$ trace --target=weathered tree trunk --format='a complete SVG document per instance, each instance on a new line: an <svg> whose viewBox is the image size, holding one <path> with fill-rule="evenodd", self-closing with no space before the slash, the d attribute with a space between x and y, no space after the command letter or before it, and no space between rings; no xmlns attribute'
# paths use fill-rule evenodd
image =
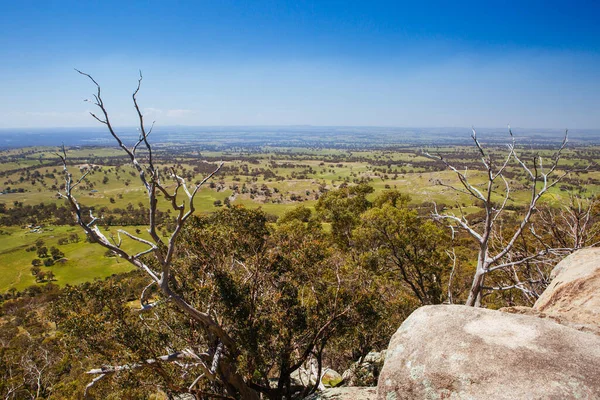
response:
<svg viewBox="0 0 600 400"><path fill-rule="evenodd" d="M481 305L482 290L484 283L484 279L486 271L486 264L487 252L484 248L479 253L477 266L468 298L465 304L472 307L480 307Z"/></svg>
<svg viewBox="0 0 600 400"><path fill-rule="evenodd" d="M241 376L235 371L235 367L228 363L222 362L219 366L219 372L229 394L233 396L239 395L243 400L259 400L260 398L259 394L247 384Z"/></svg>

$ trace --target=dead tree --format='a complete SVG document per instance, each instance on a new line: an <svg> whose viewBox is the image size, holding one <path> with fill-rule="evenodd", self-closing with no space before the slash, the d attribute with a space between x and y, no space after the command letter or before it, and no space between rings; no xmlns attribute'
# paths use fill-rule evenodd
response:
<svg viewBox="0 0 600 400"><path fill-rule="evenodd" d="M538 218L547 229L550 239L558 246L571 249L574 251L586 247L593 247L600 244L600 225L597 219L597 214L600 203L598 197L584 198L575 194L571 194L569 203L557 208L546 205L540 207Z"/></svg>
<svg viewBox="0 0 600 400"><path fill-rule="evenodd" d="M90 111L90 115L106 127L121 149L125 152L136 171L146 191L149 208L149 224L148 231L152 240L147 240L132 234L122 229L118 230L119 240L112 240L105 236L97 226L99 219L90 212L89 218L83 214L82 208L75 197L73 190L84 181L86 174L75 180L68 169L67 154L63 145L62 154L58 154L62 162L66 181L64 192L58 194L67 200L75 214L77 223L82 227L91 241L99 244L130 263L147 275L151 282L149 286L156 285L164 297L202 327L208 336L216 339L216 345L201 354L195 354L189 348L158 358L162 362L167 362L185 357L194 360L194 366L198 366L203 372L195 382L202 378L220 382L232 397L240 396L245 399L258 399L257 393L249 387L235 367L235 361L238 351L235 341L210 314L197 309L172 288L172 266L178 239L185 223L195 212L194 199L200 188L221 169L223 162L194 187L188 187L184 178L177 175L173 168L171 178L175 181L172 191L165 185L153 158L153 149L148 140L154 124L147 130L143 115L138 105L137 97L142 81L142 72L132 98L139 122L139 139L131 148L125 145L113 127L103 100L100 86L91 75L77 70L82 75L90 79L96 87L93 103L100 109L99 115ZM175 227L166 241L158 234L157 221L157 207L159 192L175 213L176 219ZM136 254L131 254L122 248L120 234L147 246L147 249ZM108 374L114 373L120 369L132 369L142 367L142 365L115 367L107 371L101 368L87 372L97 376L86 389ZM143 261L142 256L152 254L161 268L157 271ZM144 289L141 295L142 310L154 308L157 303L149 303ZM146 163L142 164L137 154L139 149L145 149Z"/></svg>
<svg viewBox="0 0 600 400"><path fill-rule="evenodd" d="M470 181L467 170L461 171L440 154L434 156L424 152L425 156L440 161L457 176L461 186L446 185L440 181L436 182L459 193L470 196L483 208L485 215L481 226L471 223L460 208L460 215L439 212L436 205L432 216L437 221L451 221L451 228L465 230L478 244L477 265L466 305L479 307L485 288L484 282L486 275L494 271L514 269L521 265L553 252L559 252L563 250L546 246L541 250L523 257L513 258L511 253L516 243L522 236L526 229L531 228L531 221L539 201L548 191L565 177L568 172L557 174L557 167L563 151L568 141L568 131L566 131L561 145L553 157L549 166L544 168L542 155L536 154L529 165L516 151L514 136L509 126L508 130L511 139L506 156L497 160L483 147L477 137L476 131L472 129L472 139L479 155L486 178L482 189ZM500 229L501 217L510 198L511 189L505 174L512 161L526 173L529 183L530 199L512 235L505 239ZM512 288L526 290L524 282L517 282ZM494 288L490 287L486 289L508 289L508 287ZM501 246L492 246L493 241Z"/></svg>

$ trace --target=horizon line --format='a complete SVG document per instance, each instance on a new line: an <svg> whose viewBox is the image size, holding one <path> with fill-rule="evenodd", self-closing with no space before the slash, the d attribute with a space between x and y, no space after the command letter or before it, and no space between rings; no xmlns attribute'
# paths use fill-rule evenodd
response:
<svg viewBox="0 0 600 400"><path fill-rule="evenodd" d="M432 126L370 125L324 125L302 124L266 124L254 125L250 124L228 125L189 125L177 124L175 125L155 125L155 129L166 128L300 128L304 127L309 128L370 128L389 129L393 128L398 129L463 129L471 131L471 129L508 129L508 125L503 127L497 126ZM45 127L0 127L0 131L13 130L37 130L60 129L70 130L87 129L106 129L106 126L49 126ZM570 131L600 131L600 127L591 128L589 127L582 128L554 127L522 127L510 125L512 129L531 130L552 130L563 131L568 129ZM115 125L114 129L138 129L139 125Z"/></svg>

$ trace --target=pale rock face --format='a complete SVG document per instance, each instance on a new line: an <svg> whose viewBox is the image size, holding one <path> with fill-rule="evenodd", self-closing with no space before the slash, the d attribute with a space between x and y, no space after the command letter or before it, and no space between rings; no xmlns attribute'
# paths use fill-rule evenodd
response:
<svg viewBox="0 0 600 400"><path fill-rule="evenodd" d="M321 380L322 384L327 388L332 388L338 386L342 383L343 379L342 375L341 375L337 372L331 369L327 368L322 375Z"/></svg>
<svg viewBox="0 0 600 400"><path fill-rule="evenodd" d="M420 399L600 399L600 337L559 325L551 320L463 306L448 306L441 305L420 307L401 326L391 340L385 363L378 382L378 400Z"/></svg>
<svg viewBox="0 0 600 400"><path fill-rule="evenodd" d="M384 363L386 351L380 352L370 352L363 358L352 364L343 374L344 385L352 387L353 386L376 386L379 373Z"/></svg>
<svg viewBox="0 0 600 400"><path fill-rule="evenodd" d="M533 310L542 313L578 329L600 333L600 248L586 248L573 253L557 264L552 273L553 280L533 306Z"/></svg>
<svg viewBox="0 0 600 400"><path fill-rule="evenodd" d="M338 388L327 389L321 392L316 393L306 399L307 400L375 400L376 396L376 387L342 387Z"/></svg>

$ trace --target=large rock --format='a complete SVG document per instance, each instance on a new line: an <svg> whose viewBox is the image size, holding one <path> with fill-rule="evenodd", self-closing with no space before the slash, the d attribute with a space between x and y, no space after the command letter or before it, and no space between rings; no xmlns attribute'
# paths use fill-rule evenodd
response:
<svg viewBox="0 0 600 400"><path fill-rule="evenodd" d="M385 360L385 351L380 352L371 352L354 363L342 375L345 386L376 386L378 377Z"/></svg>
<svg viewBox="0 0 600 400"><path fill-rule="evenodd" d="M314 386L317 381L317 376L316 372L314 372L309 368L301 367L291 373L290 377L292 385L301 387Z"/></svg>
<svg viewBox="0 0 600 400"><path fill-rule="evenodd" d="M533 309L566 323L578 329L599 332L600 328L600 248L590 248L580 250L570 255L556 265L552 272L553 281L535 303Z"/></svg>
<svg viewBox="0 0 600 400"><path fill-rule="evenodd" d="M321 392L318 392L306 398L306 400L376 400L376 387L342 387L338 388L327 389Z"/></svg>
<svg viewBox="0 0 600 400"><path fill-rule="evenodd" d="M301 367L290 374L292 385L303 387L313 386L317 381L317 369L315 365L312 365L307 368ZM319 386L321 390L338 386L343 382L343 377L339 373L332 369L328 368L324 368L321 374L321 378Z"/></svg>
<svg viewBox="0 0 600 400"><path fill-rule="evenodd" d="M321 377L321 382L325 388L333 388L339 386L343 381L343 377L337 372L336 371L329 368L326 368Z"/></svg>
<svg viewBox="0 0 600 400"><path fill-rule="evenodd" d="M452 305L444 306L423 306L408 317L391 339L386 358L378 383L378 400L421 399L600 399L600 337L557 324L550 320L523 315L509 314L491 310Z"/></svg>

